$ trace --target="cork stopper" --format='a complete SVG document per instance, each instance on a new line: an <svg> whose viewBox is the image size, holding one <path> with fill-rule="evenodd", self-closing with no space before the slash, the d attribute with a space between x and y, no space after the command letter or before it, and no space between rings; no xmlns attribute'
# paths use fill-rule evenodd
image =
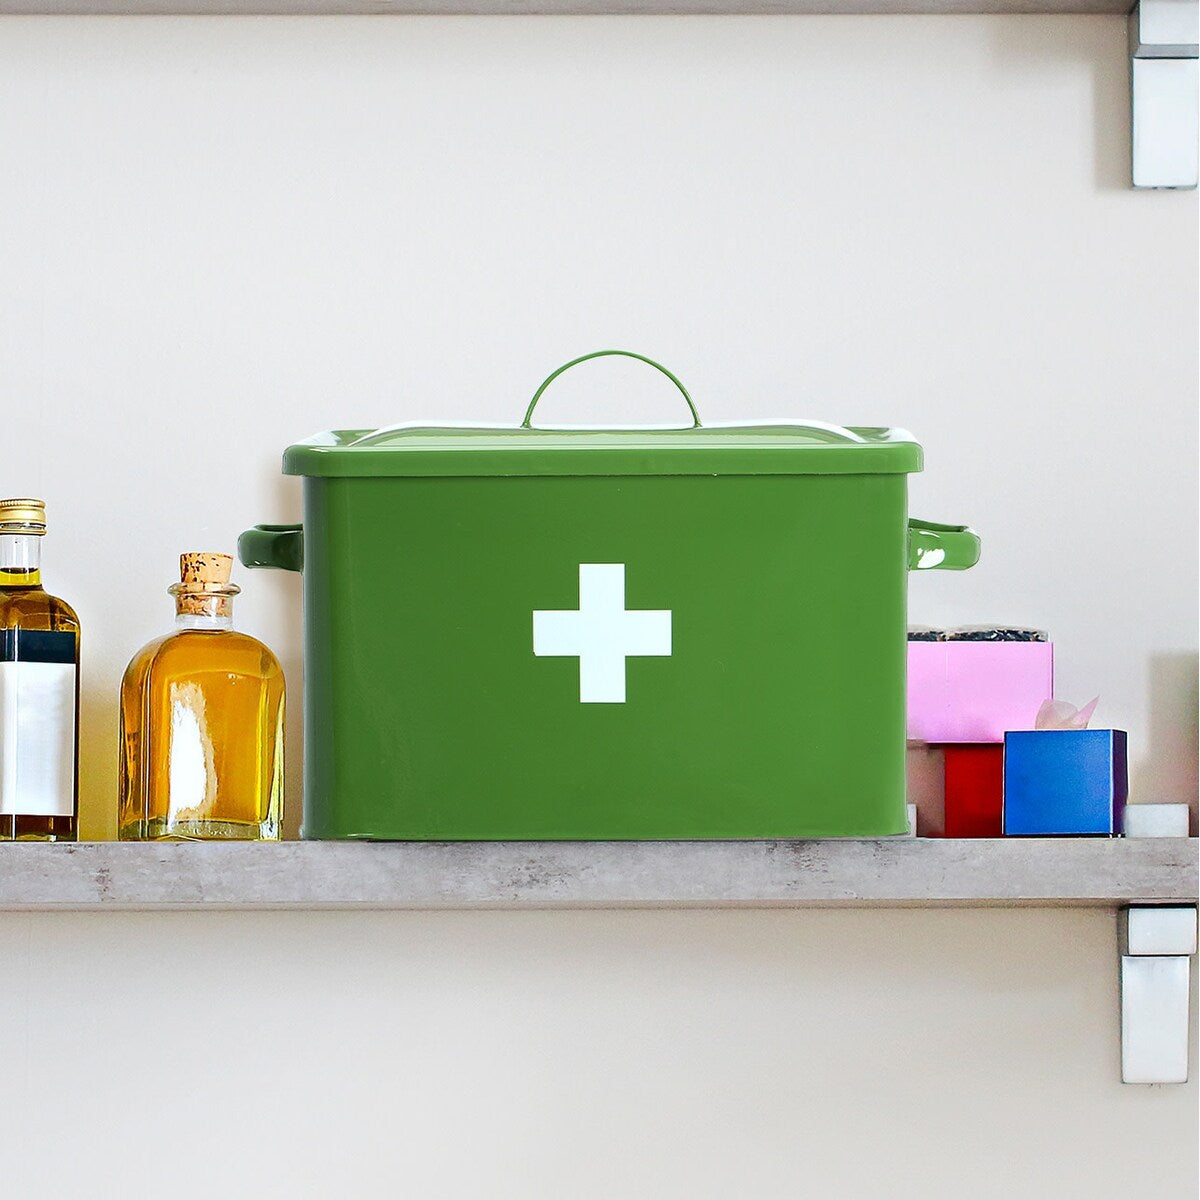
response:
<svg viewBox="0 0 1200 1200"><path fill-rule="evenodd" d="M188 552L180 555L180 582L168 589L176 598L177 614L230 618L232 610L232 599L241 590L230 582L233 559L231 555L217 552Z"/></svg>
<svg viewBox="0 0 1200 1200"><path fill-rule="evenodd" d="M209 552L190 552L180 555L180 576L182 584L229 584L233 560L231 555Z"/></svg>

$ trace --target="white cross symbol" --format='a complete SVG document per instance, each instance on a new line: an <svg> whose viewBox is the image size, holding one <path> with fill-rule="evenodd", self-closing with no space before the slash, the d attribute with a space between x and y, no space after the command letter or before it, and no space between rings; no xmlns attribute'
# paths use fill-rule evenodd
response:
<svg viewBox="0 0 1200 1200"><path fill-rule="evenodd" d="M632 656L671 656L671 610L625 610L625 564L580 564L579 569L579 610L534 610L533 615L533 651L536 656L579 657L580 703L624 703L626 698L626 658Z"/></svg>

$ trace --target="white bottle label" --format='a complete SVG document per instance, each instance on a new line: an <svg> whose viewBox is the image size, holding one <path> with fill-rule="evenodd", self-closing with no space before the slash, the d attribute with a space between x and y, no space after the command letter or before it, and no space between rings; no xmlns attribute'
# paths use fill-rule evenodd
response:
<svg viewBox="0 0 1200 1200"><path fill-rule="evenodd" d="M74 809L76 666L72 663L25 661L0 661L0 815L37 816L72 816Z"/></svg>

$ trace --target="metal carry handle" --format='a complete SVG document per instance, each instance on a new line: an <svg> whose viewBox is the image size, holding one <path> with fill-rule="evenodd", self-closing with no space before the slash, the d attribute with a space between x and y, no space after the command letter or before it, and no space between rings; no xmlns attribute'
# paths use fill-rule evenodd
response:
<svg viewBox="0 0 1200 1200"><path fill-rule="evenodd" d="M288 525L259 525L241 534L238 540L238 553L241 563L248 568L273 568L301 572L303 565L303 534L301 524Z"/></svg>
<svg viewBox="0 0 1200 1200"><path fill-rule="evenodd" d="M615 349L608 349L588 353L564 364L551 373L538 388L528 406L520 427L526 429L532 428L531 422L536 405L547 388L555 379L569 369L588 360L608 356L623 356L643 362L653 367L668 378L677 388L684 398L693 419L693 428L701 428L701 421L694 403L684 384L669 370L659 363L643 355L630 351Z"/></svg>
<svg viewBox="0 0 1200 1200"><path fill-rule="evenodd" d="M971 527L940 524L912 518L908 523L908 565L910 570L942 569L947 570L964 570L974 566L980 558L981 543L978 535Z"/></svg>

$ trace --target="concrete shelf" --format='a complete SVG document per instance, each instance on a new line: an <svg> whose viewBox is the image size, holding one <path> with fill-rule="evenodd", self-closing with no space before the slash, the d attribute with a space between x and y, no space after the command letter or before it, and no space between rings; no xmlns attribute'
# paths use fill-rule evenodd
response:
<svg viewBox="0 0 1200 1200"><path fill-rule="evenodd" d="M0 0L0 14L61 15L129 14L150 15L691 15L1032 14L1127 14L1131 0Z"/></svg>
<svg viewBox="0 0 1200 1200"><path fill-rule="evenodd" d="M1069 906L1118 907L1132 903L1194 903L1197 896L1197 839L1050 839L962 840L898 838L889 840L591 843L402 843L290 842L271 844L101 843L0 845L0 911L295 909L466 909L790 907Z"/></svg>

